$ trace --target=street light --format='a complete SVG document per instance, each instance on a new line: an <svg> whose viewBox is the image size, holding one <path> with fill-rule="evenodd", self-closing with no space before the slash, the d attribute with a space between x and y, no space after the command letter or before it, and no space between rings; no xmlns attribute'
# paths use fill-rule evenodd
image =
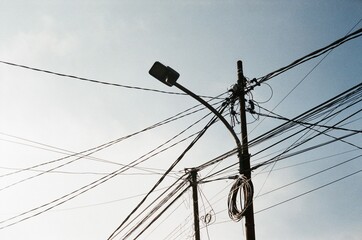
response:
<svg viewBox="0 0 362 240"><path fill-rule="evenodd" d="M206 107L218 117L226 127L232 135L236 143L238 148L238 152L240 153L242 148L241 142L233 129L225 118L215 109L209 104L200 97L181 85L176 82L180 75L177 71L168 66L166 66L161 63L157 61L153 64L153 65L149 71L149 74L168 86L170 87L174 86L176 87L188 95L189 95L202 104Z"/></svg>
<svg viewBox="0 0 362 240"><path fill-rule="evenodd" d="M180 74L170 67L168 65L167 67L161 63L157 61L153 64L153 65L149 71L150 76L151 75L163 83L171 87L175 84L180 75Z"/></svg>

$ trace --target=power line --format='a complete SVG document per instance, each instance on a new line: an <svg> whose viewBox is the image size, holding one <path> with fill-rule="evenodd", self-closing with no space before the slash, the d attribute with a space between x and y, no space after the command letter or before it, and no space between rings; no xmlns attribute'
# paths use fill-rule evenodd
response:
<svg viewBox="0 0 362 240"><path fill-rule="evenodd" d="M50 164L51 164L59 160L63 160L67 158L75 156L77 153L67 150L48 145L42 144L38 142L36 143L38 144L47 146L52 148L56 150L54 150L33 145L6 139L0 139L0 141L4 141L7 142L35 148L62 154L67 155L67 157L46 162L40 164L25 168L21 168L7 167L1 166L0 169L13 170L15 171L0 176L0 178L3 177L19 173L26 171L41 172L46 172L46 170L34 169L36 168ZM119 166L125 166L127 165L112 161L90 156L83 155L78 153L78 154L82 156L84 159L88 159L94 161L112 164ZM58 171L54 170L48 173L74 174L78 174L81 175L85 174L98 175L105 175L109 173L103 172L84 172ZM155 171L162 171L161 169L151 168L133 167L135 169L146 172L149 174L159 174ZM5 135L24 140L24 141L35 142L33 141L11 135L5 134Z"/></svg>
<svg viewBox="0 0 362 240"><path fill-rule="evenodd" d="M80 77L73 75L47 70L42 69L28 66L20 64L4 61L0 60L0 63L8 65L25 69L44 73L55 75L62 77L65 77L88 82L99 84L130 89L138 90L149 91L160 93L176 95L185 95L184 93L180 93L165 91L159 90L140 87L120 84L102 81L88 78Z"/></svg>
<svg viewBox="0 0 362 240"><path fill-rule="evenodd" d="M44 204L38 207L34 208L22 213L7 219L0 221L0 224L2 224L12 220L20 217L20 219L12 223L7 224L0 228L1 229L11 226L31 218L35 217L52 209L90 190L111 179L129 169L152 157L165 150L164 149L142 160L140 160L148 154L142 156L131 163L121 168L114 171L103 177L65 195L50 202ZM195 139L177 160L179 162L186 153L196 142L205 132L210 126L216 122L215 117L214 117L203 130L200 131ZM170 173L175 164L171 166L161 178L156 186ZM211 114L211 112L204 117L188 127L186 130L182 131L179 135L200 121L207 116ZM27 179L17 182L11 186L32 178L36 176L33 176ZM145 196L144 200L152 193L154 189L153 189ZM40 173L36 177L40 175L55 169L55 168L50 169L50 170ZM61 165L63 166L72 162L76 160L73 160ZM181 142L189 138L189 137L188 137L178 142ZM41 209L44 209L39 212L35 213L37 211ZM98 151L103 148L94 150L94 151ZM226 105L222 107L225 109ZM30 215L25 217L24 216L30 214ZM149 153L151 153L155 150L153 150ZM92 152L87 154L92 154ZM196 135L192 134L191 136ZM6 188L11 187L7 186ZM171 147L165 148L167 149Z"/></svg>
<svg viewBox="0 0 362 240"><path fill-rule="evenodd" d="M309 121L316 116L324 111L325 112L333 107L335 109L336 105L342 109L321 119L325 120L334 116L346 110L360 101L362 88L362 83L356 86L317 106L294 118L290 122L282 124L271 130L250 141L250 145L254 146L283 133L291 129L291 127L300 126L299 122L307 123L307 118ZM338 138L333 137L334 140L326 142L295 152L288 154L287 155L284 149L284 154L281 154L263 163L274 163L277 161L318 148L337 141L343 141L343 139L359 133L361 131L349 131L352 133ZM219 162L236 153L236 150L234 149L200 166L199 170ZM290 138L292 136L288 136L274 144L270 145L251 156L254 157L267 149L276 145ZM214 176L236 165L237 164L233 164L207 177ZM315 135L314 137L304 140L300 143L289 150L295 149L297 147L316 137ZM336 125L342 123L340 122L329 127L325 130L331 131L330 130L338 129L340 128ZM343 121L358 113L358 111L345 118ZM300 133L308 129L308 127L304 127L304 129L297 132ZM252 168L257 168L261 166L255 164ZM317 136L322 133L326 133L326 131L319 133ZM345 104L349 104L348 106L344 106ZM203 181L205 181L204 177Z"/></svg>
<svg viewBox="0 0 362 240"><path fill-rule="evenodd" d="M105 85L124 88L129 89L147 91L165 94L174 95L183 95L181 96L187 95L184 93L167 91L155 89L127 85L115 83L108 82L99 80L81 77L69 74L62 73L33 67L28 66L11 62L0 60L0 63L11 66L25 69L44 73L58 76L62 77L71 78L77 80L84 81L92 83ZM203 95L199 95L199 97L213 99L216 97L207 96Z"/></svg>
<svg viewBox="0 0 362 240"><path fill-rule="evenodd" d="M328 183L300 194L293 197L280 202L270 206L257 211L254 213L260 213L275 207L293 200L301 197L308 194L321 189L328 186L338 182L352 176L361 172L362 172L362 169L337 179Z"/></svg>
<svg viewBox="0 0 362 240"><path fill-rule="evenodd" d="M290 64L277 70L270 73L262 77L257 78L257 84L259 84L269 80L279 75L284 72L293 68L303 63L319 56L343 44L349 41L362 36L362 28L359 29L337 40L332 43L305 56L296 60Z"/></svg>
<svg viewBox="0 0 362 240"><path fill-rule="evenodd" d="M138 228L144 223L164 205L179 191L186 185L187 181L183 181L171 192L158 203L149 213L130 230L122 237L122 239L126 239ZM178 199L188 190L189 186L188 186L182 190L174 199L174 200L165 207L159 214L154 217L148 225L144 227L141 231L134 239L138 238L141 234L153 224L170 206Z"/></svg>
<svg viewBox="0 0 362 240"><path fill-rule="evenodd" d="M273 109L274 110L293 92L314 70L323 62L334 49L335 47L329 49L324 57L319 61L316 64L298 83L283 97ZM362 20L361 18L347 33L345 36L347 39L349 35L353 30ZM261 78L259 83L256 84L264 83L269 79L274 77L278 75L284 71L283 71L278 74L267 79L267 76L264 81L263 79L264 77ZM286 71L294 67L294 65L293 63L286 67L288 69L284 70ZM295 66L296 66L304 62L303 60L302 62L296 65ZM274 72L276 72L282 70L280 69L278 70ZM294 63L295 63L300 60L296 60ZM254 80L255 82L258 80Z"/></svg>
<svg viewBox="0 0 362 240"><path fill-rule="evenodd" d="M351 129L333 126L323 125L312 123L305 122L296 120L294 120L287 118L275 113L268 110L264 108L260 107L262 109L269 112L270 113L274 114L276 116L260 113L254 113L261 116L266 117L282 120L289 122L293 122L302 125L312 126L324 128L331 130L338 130L351 132L358 133L362 133L362 130Z"/></svg>
<svg viewBox="0 0 362 240"><path fill-rule="evenodd" d="M307 179L309 178L320 174L347 163L355 160L361 157L362 157L362 155L359 155L348 159L344 161L329 167L304 177L289 183L276 188L258 195L257 197L261 197L263 196L271 193L289 186Z"/></svg>
<svg viewBox="0 0 362 240"><path fill-rule="evenodd" d="M342 152L339 153L326 156L313 159L312 159L298 163L290 165L287 166L274 169L274 171L284 170L285 169L290 168L307 164L315 163L315 162L327 159L338 156L342 155L356 151L358 151L358 149L352 149L354 150L350 150ZM266 173L264 172L260 172L259 174Z"/></svg>
<svg viewBox="0 0 362 240"><path fill-rule="evenodd" d="M296 145L298 146L302 145L301 144L306 142L306 140L305 140L300 143ZM316 68L318 66L319 64L326 56L317 64ZM332 48L328 51L330 51L334 48ZM311 72L315 69L314 67ZM315 56L312 58L316 57L318 56ZM302 82L304 79L306 78L302 79ZM299 84L297 86L301 83L299 81ZM296 146L293 147L293 148L294 149ZM280 71L279 75L281 73ZM269 80L271 78L270 76ZM337 138L334 139L337 140ZM289 151L289 149L286 150ZM285 153L284 151L283 154ZM340 44L342 44L341 42ZM312 139L311 137L310 139ZM296 141L295 143L297 143ZM275 165L275 162L274 163Z"/></svg>
<svg viewBox="0 0 362 240"><path fill-rule="evenodd" d="M124 140L128 139L146 131L150 130L180 119L200 111L205 108L201 108L193 110L200 105L195 106L187 109L173 116L152 125L141 130L109 142L90 149L79 152L73 152L66 150L58 148L53 147L49 145L22 138L17 137L9 134L1 133L1 134L12 137L20 139L25 141L29 141L36 144L50 148L53 148L71 153L64 157L25 168L9 173L1 175L0 176L1 177L9 176L15 174L37 168L46 165L54 163L68 158L73 157L80 156L75 160L73 160L67 163L66 165L82 158L90 157L90 155L94 153L92 150L96 152L109 147ZM97 159L99 161L110 163L126 167L129 165L120 164L106 160L101 160ZM60 167L65 166L60 164L60 166L47 171L48 172L52 171ZM194 123L195 124L201 120ZM152 152L148 153L149 154Z"/></svg>

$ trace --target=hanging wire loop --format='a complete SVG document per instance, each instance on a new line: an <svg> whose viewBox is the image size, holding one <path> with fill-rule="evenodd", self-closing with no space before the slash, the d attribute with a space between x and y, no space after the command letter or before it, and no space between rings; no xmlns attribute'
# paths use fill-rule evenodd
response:
<svg viewBox="0 0 362 240"><path fill-rule="evenodd" d="M247 179L247 177L243 175L242 175L237 178L230 191L228 197L228 210L229 216L232 220L237 222L241 220L245 215L245 213L248 208L251 204L253 200L253 196L254 192L253 185L251 181ZM243 192L243 197L244 195L243 202L241 198L240 199L240 208L239 210L237 202L237 198L239 191L241 195L241 189Z"/></svg>

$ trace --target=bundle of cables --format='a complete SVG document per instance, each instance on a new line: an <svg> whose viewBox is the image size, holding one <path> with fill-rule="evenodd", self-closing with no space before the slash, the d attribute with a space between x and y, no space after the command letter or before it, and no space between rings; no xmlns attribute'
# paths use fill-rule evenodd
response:
<svg viewBox="0 0 362 240"><path fill-rule="evenodd" d="M230 218L234 221L240 221L244 216L247 209L253 201L253 185L251 181L247 179L247 177L243 175L242 175L237 178L230 191L228 197L228 211ZM237 199L237 197L240 190L240 209L238 208ZM244 200L244 202L241 198L241 189L243 190Z"/></svg>

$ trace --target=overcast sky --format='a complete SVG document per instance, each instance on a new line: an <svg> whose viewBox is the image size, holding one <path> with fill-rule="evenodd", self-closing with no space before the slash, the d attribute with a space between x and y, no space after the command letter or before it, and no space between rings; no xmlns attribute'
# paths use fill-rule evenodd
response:
<svg viewBox="0 0 362 240"><path fill-rule="evenodd" d="M164 125L123 140L93 154L93 158L63 158L73 153L88 150L140 131L196 105L196 101L188 96L149 91L148 89L180 93L176 88L170 88L148 75L148 71L154 62L159 61L171 67L180 73L179 83L200 95L213 97L225 93L221 98L211 101L217 108L237 79L236 62L242 59L245 76L250 79L261 77L341 38L347 33L362 28L362 0L291 1L283 0L268 1L166 0L45 1L1 0L0 6L0 143L0 239L83 239L92 240L107 239L194 138L173 144L201 130L212 117L207 117L157 151L168 149L140 164L137 169L131 169L53 208L49 203L95 181L141 157L178 134L210 112L203 110ZM362 169L360 134L259 169L253 173L254 189L255 228L257 239L309 239L362 239L361 172L353 174ZM362 69L362 42L360 37L343 44L328 54L307 62L276 77L252 91L247 97L262 107L287 118L292 118L361 83ZM236 175L238 168L234 167L213 178L210 183L200 185L200 219L211 216L211 223L202 222L201 239L245 239L243 223L230 220L227 211L227 196L234 180L216 178ZM198 166L235 148L235 142L221 121L210 128L167 177L158 189L169 186L184 173L184 169ZM193 239L192 194L190 189L138 239ZM249 141L285 122L278 120L248 115ZM252 164L264 161L291 146L298 138L293 138L251 159ZM199 172L199 177L203 178L238 161L237 156L233 155L216 165ZM108 85L61 76L10 65L4 62L115 84ZM345 128L357 130L362 129L361 112L349 119ZM332 125L362 107L359 103L329 122L321 122L326 125ZM264 209L345 177L354 174L340 181L269 209ZM328 141L334 137L324 135L296 151ZM249 149L252 155L274 142L266 142ZM277 191L262 195L274 189L303 178L307 178ZM337 137L347 133L331 131L330 135ZM240 134L240 125L235 124L235 131ZM332 168L310 178L305 177ZM123 239L124 232L114 239ZM157 199L160 189L152 197ZM231 122L230 114L224 117Z"/></svg>

